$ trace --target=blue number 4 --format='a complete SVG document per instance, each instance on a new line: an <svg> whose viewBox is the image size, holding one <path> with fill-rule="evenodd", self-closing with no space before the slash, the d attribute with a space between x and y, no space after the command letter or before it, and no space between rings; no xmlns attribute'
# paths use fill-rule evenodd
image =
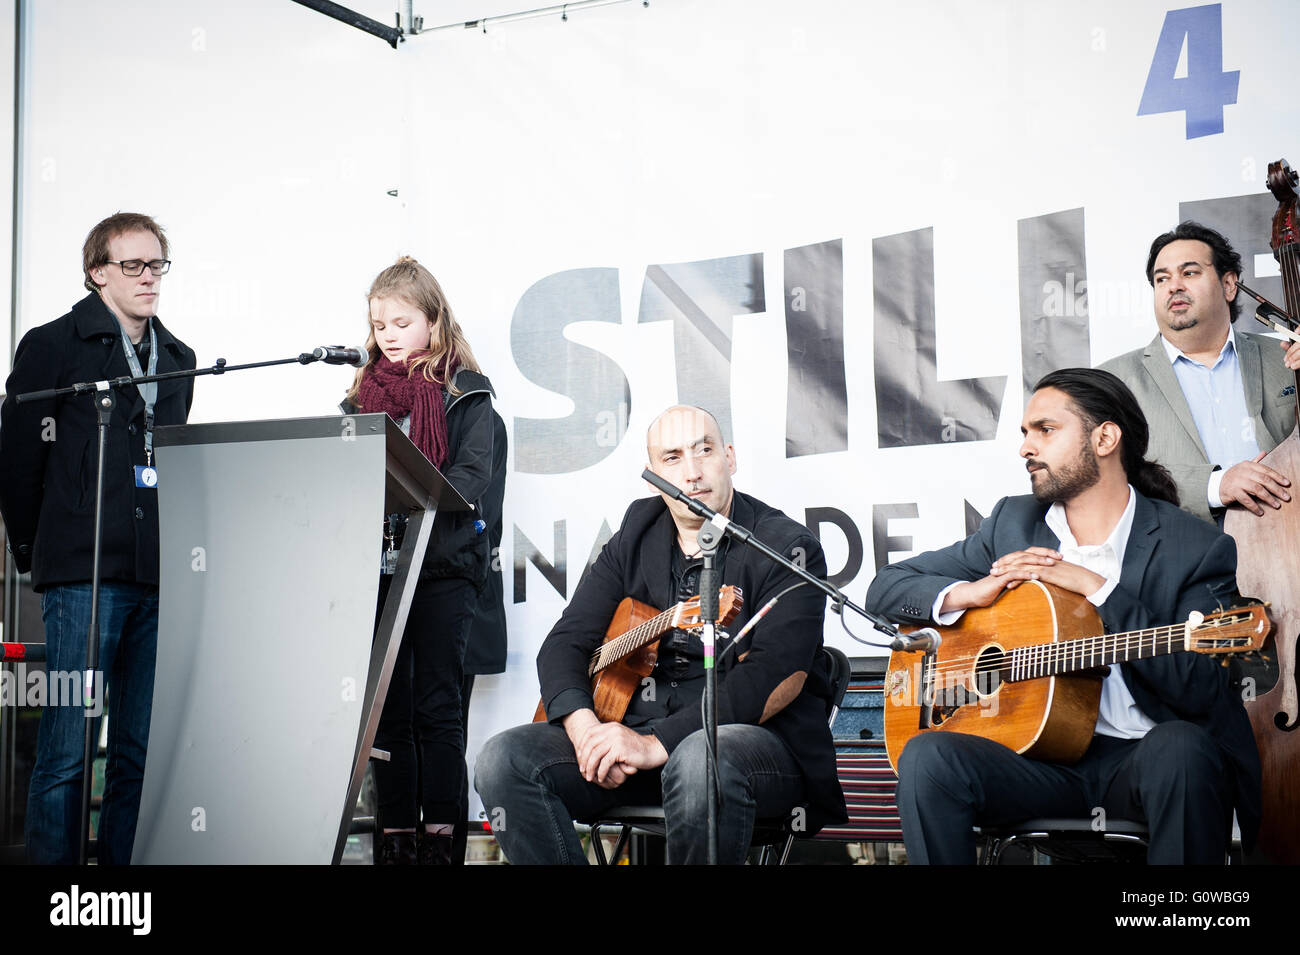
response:
<svg viewBox="0 0 1300 955"><path fill-rule="evenodd" d="M1223 107L1236 103L1240 71L1222 71L1222 10L1221 3L1168 11L1158 40L1137 115L1186 111L1186 139L1222 133L1224 129ZM1185 77L1174 76L1185 41L1187 48L1187 72Z"/></svg>

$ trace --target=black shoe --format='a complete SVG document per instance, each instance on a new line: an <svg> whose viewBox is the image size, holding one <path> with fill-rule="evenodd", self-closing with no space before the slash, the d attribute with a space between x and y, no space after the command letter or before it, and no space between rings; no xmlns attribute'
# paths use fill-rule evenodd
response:
<svg viewBox="0 0 1300 955"><path fill-rule="evenodd" d="M453 836L424 832L420 834L418 846L418 865L450 865L452 852Z"/></svg>
<svg viewBox="0 0 1300 955"><path fill-rule="evenodd" d="M381 834L378 840L378 851L376 861L376 865L415 865L417 861L417 853L416 834L412 832L390 832Z"/></svg>

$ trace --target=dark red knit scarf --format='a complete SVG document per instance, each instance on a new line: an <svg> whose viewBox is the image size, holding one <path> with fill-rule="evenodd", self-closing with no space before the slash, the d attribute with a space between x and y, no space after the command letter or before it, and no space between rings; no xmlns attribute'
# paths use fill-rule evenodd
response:
<svg viewBox="0 0 1300 955"><path fill-rule="evenodd" d="M444 468L448 454L448 436L442 388L438 382L428 380L422 371L410 375L406 363L394 363L381 354L364 372L358 395L361 411L368 413L385 412L397 422L410 415L409 438L438 469ZM439 370L439 377L445 381L445 366Z"/></svg>

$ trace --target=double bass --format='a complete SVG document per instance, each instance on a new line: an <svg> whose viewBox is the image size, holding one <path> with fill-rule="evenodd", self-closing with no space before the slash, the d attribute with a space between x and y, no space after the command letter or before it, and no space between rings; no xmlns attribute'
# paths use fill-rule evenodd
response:
<svg viewBox="0 0 1300 955"><path fill-rule="evenodd" d="M1262 763L1263 815L1257 850L1272 863L1300 864L1300 731L1300 701L1296 679L1296 638L1300 631L1300 425L1262 460L1264 464L1290 477L1292 501L1278 509L1265 507L1262 518L1238 507L1226 513L1224 529L1238 544L1238 590L1243 594L1269 601L1277 627L1275 664L1252 676L1254 697L1246 702ZM1282 159L1268 166L1268 187L1280 204L1272 222L1271 248L1278 262L1285 291L1285 310L1292 316L1300 315L1300 221L1298 215L1297 173ZM1256 316L1272 328L1274 321L1264 305Z"/></svg>

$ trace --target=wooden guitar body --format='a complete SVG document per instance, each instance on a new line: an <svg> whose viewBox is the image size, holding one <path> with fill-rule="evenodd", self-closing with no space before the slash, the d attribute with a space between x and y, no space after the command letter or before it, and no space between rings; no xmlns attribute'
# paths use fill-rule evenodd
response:
<svg viewBox="0 0 1300 955"><path fill-rule="evenodd" d="M597 715L602 722L621 722L634 692L640 689L642 679L650 674L656 662L659 640L636 650L597 673L593 678L593 695ZM648 605L627 596L620 602L607 629L604 644L655 618L660 612ZM546 722L544 704L540 700L532 722Z"/></svg>
<svg viewBox="0 0 1300 955"><path fill-rule="evenodd" d="M592 689L596 713L601 722L622 722L633 694L642 690L642 680L650 674L657 662L659 639L632 652L595 674ZM621 601L607 630L605 643L655 617L659 612L652 607L628 597Z"/></svg>
<svg viewBox="0 0 1300 955"><path fill-rule="evenodd" d="M965 732L996 741L1023 755L1063 763L1075 763L1087 749L1093 735L1102 685L1094 675L1053 676L1013 683L975 677L978 660L1005 650L1099 634L1104 630L1094 607L1083 597L1033 580L1003 594L991 607L968 610L954 626L944 628L942 642L935 653L936 669L934 713L943 720L932 729L922 729L921 676L922 652L893 652L885 676L884 732L890 764L897 773L898 759L907 741L923 732Z"/></svg>
<svg viewBox="0 0 1300 955"><path fill-rule="evenodd" d="M662 612L631 597L624 598L617 607L605 634L601 649L594 654L588 672L592 680L592 691L595 713L601 722L621 722L634 694L642 689L642 682L652 671L657 661L659 643L663 634L674 629L696 629L701 628L700 599L697 595ZM740 587L729 585L719 589L717 625L728 625L743 608L744 598ZM546 722L544 700L539 702L532 722Z"/></svg>
<svg viewBox="0 0 1300 955"><path fill-rule="evenodd" d="M1076 762L1088 748L1095 727L1102 685L1100 667L1178 652L1263 658L1275 628L1265 605L1256 603L1208 613L1194 612L1183 622L1106 635L1097 612L1087 598L1038 581L1026 581L1014 590L1004 591L990 607L967 611L955 626L946 627L933 652L894 652L886 671L884 724L887 750L894 771L905 744L921 732L950 731L982 736L1025 756L1067 764Z"/></svg>

